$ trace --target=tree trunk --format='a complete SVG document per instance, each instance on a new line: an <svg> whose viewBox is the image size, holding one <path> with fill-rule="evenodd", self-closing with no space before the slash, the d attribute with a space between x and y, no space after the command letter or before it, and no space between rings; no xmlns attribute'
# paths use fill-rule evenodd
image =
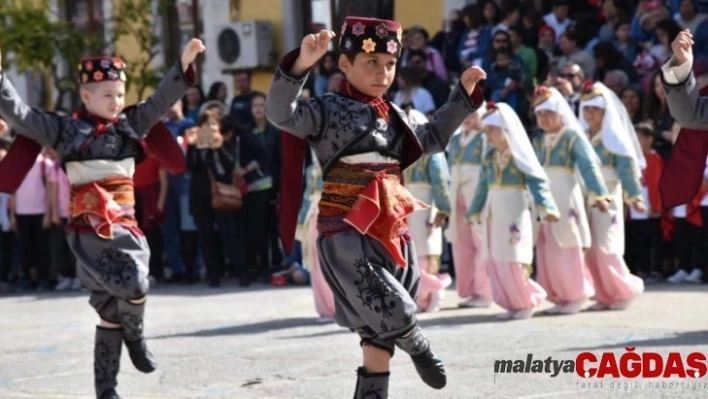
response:
<svg viewBox="0 0 708 399"><path fill-rule="evenodd" d="M43 67L39 70L41 75L43 99L42 100L42 108L46 110L52 111L55 109L54 96L55 87L54 82L54 78L50 68Z"/></svg>
<svg viewBox="0 0 708 399"><path fill-rule="evenodd" d="M193 37L198 38L202 35L201 22L199 16L199 0L192 0L192 17L194 29ZM196 84L201 84L201 76L203 57L197 57L193 65L195 72Z"/></svg>

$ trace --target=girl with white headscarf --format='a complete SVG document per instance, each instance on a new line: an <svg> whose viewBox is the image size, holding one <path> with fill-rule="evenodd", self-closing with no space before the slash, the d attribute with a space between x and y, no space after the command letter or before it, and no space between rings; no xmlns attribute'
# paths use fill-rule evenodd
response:
<svg viewBox="0 0 708 399"><path fill-rule="evenodd" d="M314 156L314 151L310 148L313 153L313 162L305 171L306 179L301 208L298 217L298 223L296 231L296 239L301 242L302 254L302 262L304 266L310 273L311 284L316 312L320 316L317 321L323 323L334 321L335 307L333 292L327 283L320 267L317 251L317 240L318 236L317 227L318 206L323 184L321 167Z"/></svg>
<svg viewBox="0 0 708 399"><path fill-rule="evenodd" d="M493 104L487 103L487 112L482 121L488 142L494 148L484 156L480 178L468 215L470 222L481 222L483 227L483 258L486 262L491 284L493 300L508 312L497 316L502 319L525 319L531 317L547 296L545 290L530 278L531 266L533 258L533 227L531 211L532 204L526 190L529 190L534 202L540 209L545 223L558 221L559 214L550 190L548 177L538 160L524 128L514 110L505 103Z"/></svg>
<svg viewBox="0 0 708 399"><path fill-rule="evenodd" d="M452 247L452 255L455 271L456 288L458 295L462 300L457 306L464 308L481 308L491 306L492 298L490 283L485 263L481 260L481 235L479 229L467 223L465 217L476 190L480 175L482 160L487 150L487 142L481 127L481 118L487 112L483 106L475 112L468 115L451 139L447 149L447 159L450 170L451 213L445 236Z"/></svg>
<svg viewBox="0 0 708 399"><path fill-rule="evenodd" d="M635 298L644 291L644 284L642 279L631 274L623 259L624 251L624 214L623 203L628 202L636 212L646 213L641 189L640 170L647 166L631 121L620 100L611 90L601 83L597 83L584 86L580 106L580 120L589 136L591 144L600 159L602 175L612 198L608 212L601 212L595 208L590 209L589 219L592 242L591 248L586 254L586 261L595 283L595 304L590 307L591 310L626 309Z"/></svg>
<svg viewBox="0 0 708 399"><path fill-rule="evenodd" d="M558 314L571 314L579 312L587 300L595 295L592 278L585 262L584 249L589 248L591 243L583 190L591 197L590 206L596 206L602 211L607 211L610 197L600 172L599 160L588 140L575 114L560 93L554 88L541 87L537 90L533 104L537 122L543 133L533 139L533 145L539 160L550 179L551 190L560 212L559 223L539 225L537 241L537 279L547 292L549 300L556 305L545 313Z"/></svg>
<svg viewBox="0 0 708 399"><path fill-rule="evenodd" d="M412 240L414 244L421 277L416 301L419 311L428 312L436 312L440 310L446 289L452 282L450 275L439 273L443 248L442 226L451 212L449 188L449 170L444 153L438 153L429 155L424 155L404 171L404 180L407 188L415 198L432 206L413 213L408 217L408 224ZM420 124L427 123L427 117L416 109L412 109L407 112L409 118Z"/></svg>

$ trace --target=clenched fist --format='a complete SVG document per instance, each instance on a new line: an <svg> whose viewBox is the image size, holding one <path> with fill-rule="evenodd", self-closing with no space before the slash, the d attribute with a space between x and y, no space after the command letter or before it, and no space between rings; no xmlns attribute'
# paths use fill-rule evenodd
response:
<svg viewBox="0 0 708 399"><path fill-rule="evenodd" d="M690 30L686 29L679 33L672 43L671 46L674 56L679 65L687 61L693 57L692 52L692 47L694 44Z"/></svg>
<svg viewBox="0 0 708 399"><path fill-rule="evenodd" d="M328 50L329 43L337 35L332 31L326 30L322 30L316 34L309 34L303 38L300 49L300 53L290 72L296 75L300 75L313 66Z"/></svg>
<svg viewBox="0 0 708 399"><path fill-rule="evenodd" d="M481 67L473 66L463 71L460 80L461 83L469 95L471 95L479 81L484 80L488 77L486 73Z"/></svg>
<svg viewBox="0 0 708 399"><path fill-rule="evenodd" d="M186 46L182 54L181 58L182 68L186 71L190 64L196 59L197 55L205 51L205 47L201 40L193 37Z"/></svg>

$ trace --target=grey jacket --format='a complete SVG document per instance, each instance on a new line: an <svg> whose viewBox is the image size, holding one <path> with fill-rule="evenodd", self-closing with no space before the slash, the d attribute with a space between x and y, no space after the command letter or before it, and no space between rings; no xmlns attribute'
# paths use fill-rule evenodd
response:
<svg viewBox="0 0 708 399"><path fill-rule="evenodd" d="M677 66L673 57L662 67L661 76L667 97L668 106L671 114L681 127L702 130L708 130L708 96L700 96L695 77L691 69L691 63L687 62L683 65Z"/></svg>
<svg viewBox="0 0 708 399"><path fill-rule="evenodd" d="M417 124L399 108L392 104L396 116L388 122L377 116L373 107L347 97L336 94L330 94L308 99L299 98L308 75L296 77L287 73L281 64L277 70L266 101L266 114L271 123L282 130L309 142L314 150L325 176L331 167L342 157L369 152L376 152L400 160L402 170L413 163L423 154L430 154L444 151L451 137L467 115L477 110L483 103L481 91L478 87L471 99L460 86L456 87L445 104L436 112L432 121L425 124Z"/></svg>
<svg viewBox="0 0 708 399"><path fill-rule="evenodd" d="M0 74L0 116L20 134L29 138L43 146L50 145L54 147L63 162L97 159L117 160L140 155L142 151L137 141L143 138L149 131L151 127L161 120L173 104L181 98L189 86L179 61L168 72L151 97L120 115L117 123L107 125L105 134L95 137L95 123L32 108L23 102L12 84L4 73Z"/></svg>

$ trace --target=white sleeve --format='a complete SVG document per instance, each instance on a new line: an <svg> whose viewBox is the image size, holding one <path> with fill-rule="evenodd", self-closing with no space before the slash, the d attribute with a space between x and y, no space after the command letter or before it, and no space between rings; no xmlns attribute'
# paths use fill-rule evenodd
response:
<svg viewBox="0 0 708 399"><path fill-rule="evenodd" d="M672 56L662 67L662 72L666 82L669 84L678 84L685 81L689 76L691 72L693 63L693 59L689 58L687 61L680 65L674 65L676 59Z"/></svg>

